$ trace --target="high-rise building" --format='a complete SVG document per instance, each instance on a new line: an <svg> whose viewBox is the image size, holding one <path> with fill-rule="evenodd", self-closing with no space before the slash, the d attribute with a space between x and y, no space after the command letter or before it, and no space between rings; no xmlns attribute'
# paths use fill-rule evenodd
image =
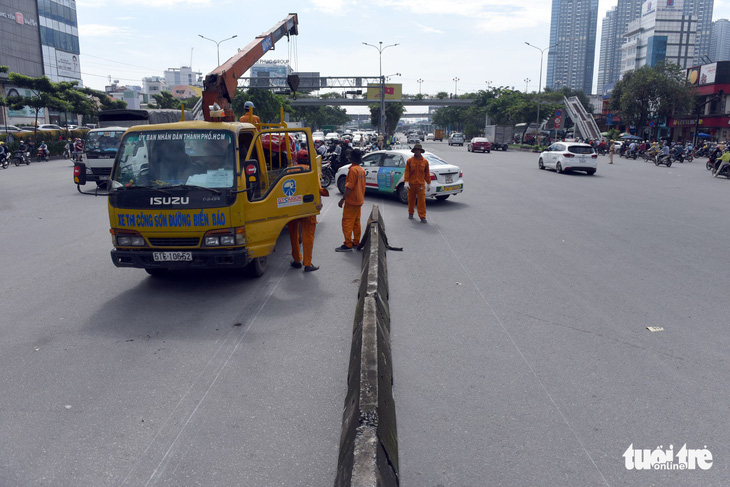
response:
<svg viewBox="0 0 730 487"><path fill-rule="evenodd" d="M720 19L714 22L713 22L709 56L711 61L715 62L720 61L730 61L730 22L726 19Z"/></svg>
<svg viewBox="0 0 730 487"><path fill-rule="evenodd" d="M0 0L0 65L9 66L9 71L31 77L47 76L51 81L77 81L81 86L80 53L75 0ZM22 110L7 110L7 116L18 123L35 121L35 111L27 107ZM0 95L11 96L11 95L32 96L29 90L3 83L0 87ZM41 110L38 114L44 121L59 122L64 118L54 111ZM4 111L0 110L0 121L4 121Z"/></svg>
<svg viewBox="0 0 730 487"><path fill-rule="evenodd" d="M694 17L696 21L696 42L693 60L693 64L702 64L709 61L712 26L712 20L714 5L714 0L684 0L684 4L683 8L686 15L690 15ZM674 0L665 0L668 7L676 1Z"/></svg>
<svg viewBox="0 0 730 487"><path fill-rule="evenodd" d="M37 0L44 69L44 74L53 81L77 81L82 85L80 66L80 54L77 17L75 0Z"/></svg>
<svg viewBox="0 0 730 487"><path fill-rule="evenodd" d="M608 11L603 21L599 58L599 63L597 87L600 93L605 86L616 82L620 79L621 67L621 47L626 40L624 36L628 23L640 17L641 9L641 0L618 0L617 6Z"/></svg>
<svg viewBox="0 0 730 487"><path fill-rule="evenodd" d="M622 45L622 57L621 74L637 69L645 65L653 66L662 61L678 64L685 69L693 65L696 43L697 22L694 17L685 13L682 4L683 0L663 0L658 4L653 0L647 0L642 5L641 17L629 23L625 36L627 41Z"/></svg>
<svg viewBox="0 0 730 487"><path fill-rule="evenodd" d="M563 87L582 90L589 95L592 91L598 9L598 0L553 0L551 17L550 38L547 67L546 86L557 90Z"/></svg>

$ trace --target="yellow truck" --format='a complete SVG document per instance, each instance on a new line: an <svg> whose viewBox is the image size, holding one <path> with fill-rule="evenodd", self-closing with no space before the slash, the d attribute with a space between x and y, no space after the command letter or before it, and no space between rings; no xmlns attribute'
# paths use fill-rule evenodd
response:
<svg viewBox="0 0 730 487"><path fill-rule="evenodd" d="M267 261L284 226L294 219L317 215L321 207L320 194L321 158L316 155L310 128L288 128L283 119L283 108L278 123L259 123L257 116L237 121L231 105L237 91L237 79L281 39L298 33L298 18L296 14L289 15L205 77L202 104L204 120L133 126L125 132L118 150L107 187L109 195L108 204L113 249L110 255L115 266L142 268L152 275L162 275L173 269L246 268L252 276L264 274ZM86 170L83 163L76 163L74 179L77 184L84 184ZM288 81L294 91L299 82L293 74ZM310 164L297 164L304 157Z"/></svg>
<svg viewBox="0 0 730 487"><path fill-rule="evenodd" d="M444 133L443 129L435 129L434 134L434 141L438 140L439 141L443 141L443 137Z"/></svg>
<svg viewBox="0 0 730 487"><path fill-rule="evenodd" d="M172 269L247 268L250 275L261 276L266 268L266 263L284 226L293 219L319 214L320 203L319 181L321 173L321 158L316 155L309 128L287 128L284 123L266 128L247 123L198 121L130 127L123 137L108 185L108 207L113 247L110 255L115 266L143 268L151 275L161 275ZM309 166L297 164L297 141L313 159Z"/></svg>

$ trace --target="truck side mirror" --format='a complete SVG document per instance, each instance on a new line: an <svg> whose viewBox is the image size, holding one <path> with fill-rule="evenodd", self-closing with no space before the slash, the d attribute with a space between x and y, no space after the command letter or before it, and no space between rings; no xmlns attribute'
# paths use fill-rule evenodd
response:
<svg viewBox="0 0 730 487"><path fill-rule="evenodd" d="M246 180L246 187L248 191L259 186L260 179L259 165L257 159L246 160L243 164L243 173Z"/></svg>
<svg viewBox="0 0 730 487"><path fill-rule="evenodd" d="M74 173L73 177L74 181L77 185L86 185L86 167L84 163L80 162L76 162L74 165Z"/></svg>

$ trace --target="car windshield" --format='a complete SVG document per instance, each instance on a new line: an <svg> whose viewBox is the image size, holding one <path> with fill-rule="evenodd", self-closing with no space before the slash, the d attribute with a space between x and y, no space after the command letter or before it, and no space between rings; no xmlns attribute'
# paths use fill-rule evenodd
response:
<svg viewBox="0 0 730 487"><path fill-rule="evenodd" d="M472 141L472 142L477 143L482 143L487 142L487 139L485 138L474 138Z"/></svg>
<svg viewBox="0 0 730 487"><path fill-rule="evenodd" d="M448 163L434 154L429 152L425 152L422 157L425 157L429 163L429 165L444 165L448 164Z"/></svg>
<svg viewBox="0 0 730 487"><path fill-rule="evenodd" d="M574 146L569 146L568 149L571 153L578 154L591 154L594 152L593 151L592 147L587 146L583 146L573 145Z"/></svg>
<svg viewBox="0 0 730 487"><path fill-rule="evenodd" d="M118 154L112 181L112 188L154 187L158 188L179 185L201 186L207 188L230 188L234 185L235 165L235 145L232 134L226 131L178 130L161 130L128 133L123 139Z"/></svg>
<svg viewBox="0 0 730 487"><path fill-rule="evenodd" d="M121 142L124 131L101 131L97 132L90 132L87 137L84 148L86 152L116 152Z"/></svg>

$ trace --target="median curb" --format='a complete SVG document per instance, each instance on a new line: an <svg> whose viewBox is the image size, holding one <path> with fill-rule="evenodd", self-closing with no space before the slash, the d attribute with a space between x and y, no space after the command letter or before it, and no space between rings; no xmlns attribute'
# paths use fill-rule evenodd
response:
<svg viewBox="0 0 730 487"><path fill-rule="evenodd" d="M388 247L384 224L377 205L374 205L363 238L363 256L358 301L355 312L348 377L348 391L345 401L336 481L334 486L399 486L398 452L395 405L392 394L392 366L390 340L390 320L386 254Z"/></svg>

